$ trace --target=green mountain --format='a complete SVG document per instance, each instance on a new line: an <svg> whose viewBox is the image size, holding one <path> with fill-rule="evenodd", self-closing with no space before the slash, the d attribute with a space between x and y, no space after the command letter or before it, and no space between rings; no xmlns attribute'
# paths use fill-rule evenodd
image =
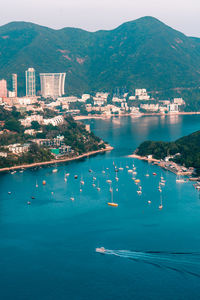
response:
<svg viewBox="0 0 200 300"><path fill-rule="evenodd" d="M159 159L164 159L165 157L170 155L175 156L172 160L176 162L181 165L185 165L187 167L192 167L196 168L197 174L200 174L200 130L187 136L185 136L173 142L153 141L146 141L141 144L136 151L138 155L143 156L153 155L154 158ZM174 155L178 153L180 155Z"/></svg>
<svg viewBox="0 0 200 300"><path fill-rule="evenodd" d="M25 92L25 79L24 72L29 67L35 67L37 74L37 88L40 89L39 78L39 72L66 72L66 93L71 94L101 90L106 90L110 91L116 87L125 87L129 89L146 87L149 90L164 90L180 88L195 88L199 87L200 75L200 39L188 37L181 33L167 26L158 20L152 17L144 17L133 21L125 23L113 30L106 31L88 32L80 29L72 28L65 28L56 30L30 23L20 22L13 22L0 27L0 77L9 80L11 73L17 73L19 82L19 90L21 94Z"/></svg>

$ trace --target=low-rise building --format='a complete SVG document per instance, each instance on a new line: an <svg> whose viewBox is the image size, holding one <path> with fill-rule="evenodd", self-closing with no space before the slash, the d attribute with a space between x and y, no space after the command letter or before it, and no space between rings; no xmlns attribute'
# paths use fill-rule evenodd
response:
<svg viewBox="0 0 200 300"><path fill-rule="evenodd" d="M61 116L56 116L56 117L48 119L44 119L43 121L45 125L49 125L50 124L54 126L57 126L63 124L64 120L65 119Z"/></svg>
<svg viewBox="0 0 200 300"><path fill-rule="evenodd" d="M177 113L179 110L179 105L174 103L172 103L167 106L169 114L170 113Z"/></svg>
<svg viewBox="0 0 200 300"><path fill-rule="evenodd" d="M84 102L88 100L88 98L89 100L91 96L89 95L91 94L83 94L81 98L82 101Z"/></svg>
<svg viewBox="0 0 200 300"><path fill-rule="evenodd" d="M149 100L150 98L150 97L147 93L146 89L136 89L135 92L136 99L141 100Z"/></svg>
<svg viewBox="0 0 200 300"><path fill-rule="evenodd" d="M141 104L140 107L142 109L148 111L158 112L159 110L159 104Z"/></svg>
<svg viewBox="0 0 200 300"><path fill-rule="evenodd" d="M24 119L21 119L20 121L22 126L23 125L25 127L30 127L32 122L35 121L36 121L40 124L43 124L44 121L43 116L36 114L29 116Z"/></svg>
<svg viewBox="0 0 200 300"><path fill-rule="evenodd" d="M17 143L19 144L12 144L4 147L7 148L8 148L8 150L14 154L21 154L29 151L30 144L22 144L24 145Z"/></svg>
<svg viewBox="0 0 200 300"><path fill-rule="evenodd" d="M185 100L184 102L183 98L174 98L173 101L174 104L178 104L179 106L184 105L185 105Z"/></svg>
<svg viewBox="0 0 200 300"><path fill-rule="evenodd" d="M124 98L113 97L112 100L113 103L116 103L114 102L119 103L126 102L126 99Z"/></svg>
<svg viewBox="0 0 200 300"><path fill-rule="evenodd" d="M51 147L59 147L63 145L64 145L64 136L60 136L60 135L55 138L51 139L36 139L32 140L32 142L37 144L38 146Z"/></svg>

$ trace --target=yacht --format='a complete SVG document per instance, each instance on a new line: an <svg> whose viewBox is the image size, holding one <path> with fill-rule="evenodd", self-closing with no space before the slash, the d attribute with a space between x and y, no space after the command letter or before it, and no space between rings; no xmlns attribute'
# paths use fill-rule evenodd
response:
<svg viewBox="0 0 200 300"><path fill-rule="evenodd" d="M114 202L113 201L113 189L111 189L111 201L107 203L108 205L114 207L118 207L118 203Z"/></svg>

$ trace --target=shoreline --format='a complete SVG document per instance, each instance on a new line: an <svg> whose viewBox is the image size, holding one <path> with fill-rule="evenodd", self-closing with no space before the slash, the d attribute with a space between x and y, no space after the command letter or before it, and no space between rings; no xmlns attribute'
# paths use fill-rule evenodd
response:
<svg viewBox="0 0 200 300"><path fill-rule="evenodd" d="M172 165L175 167L173 168L170 166L166 164L168 163L154 158L149 158L145 156L141 156L134 153L130 155L127 156L130 158L134 158L152 163L153 161L153 163L161 168L162 168L167 171L169 171L175 174L175 175L182 176L187 176L187 177L192 175L193 174L189 171L187 172L183 172L182 169L183 166L177 165L175 162L171 161L170 160L170 165ZM199 178L189 177L189 180L192 181L198 181Z"/></svg>
<svg viewBox="0 0 200 300"><path fill-rule="evenodd" d="M12 167L0 168L0 172L5 172L15 170L32 168L34 167L48 165L65 162L77 160L90 156L92 156L96 154L102 153L113 150L114 148L111 146L107 145L105 149L95 150L97 151L91 151L80 155L75 157L60 159L55 159L50 161L33 163L32 164L28 164L13 166Z"/></svg>
<svg viewBox="0 0 200 300"><path fill-rule="evenodd" d="M121 117L130 116L135 118L147 116L167 116L190 115L199 115L200 113L200 112L177 112L173 113L170 113L166 114L162 113L142 113L137 115L137 114L132 113L128 113L117 115L96 115L98 114L83 116L85 115L75 116L74 115L74 119L77 121L91 119L108 119L112 117Z"/></svg>

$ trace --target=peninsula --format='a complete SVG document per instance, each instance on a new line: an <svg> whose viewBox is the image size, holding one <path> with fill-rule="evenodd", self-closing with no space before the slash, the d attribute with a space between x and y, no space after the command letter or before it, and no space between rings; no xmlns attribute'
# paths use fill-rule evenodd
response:
<svg viewBox="0 0 200 300"><path fill-rule="evenodd" d="M146 141L139 145L135 152L132 156L139 159L151 161L158 165L179 175L195 175L200 176L200 130L187 136L185 136L173 142L153 141Z"/></svg>

